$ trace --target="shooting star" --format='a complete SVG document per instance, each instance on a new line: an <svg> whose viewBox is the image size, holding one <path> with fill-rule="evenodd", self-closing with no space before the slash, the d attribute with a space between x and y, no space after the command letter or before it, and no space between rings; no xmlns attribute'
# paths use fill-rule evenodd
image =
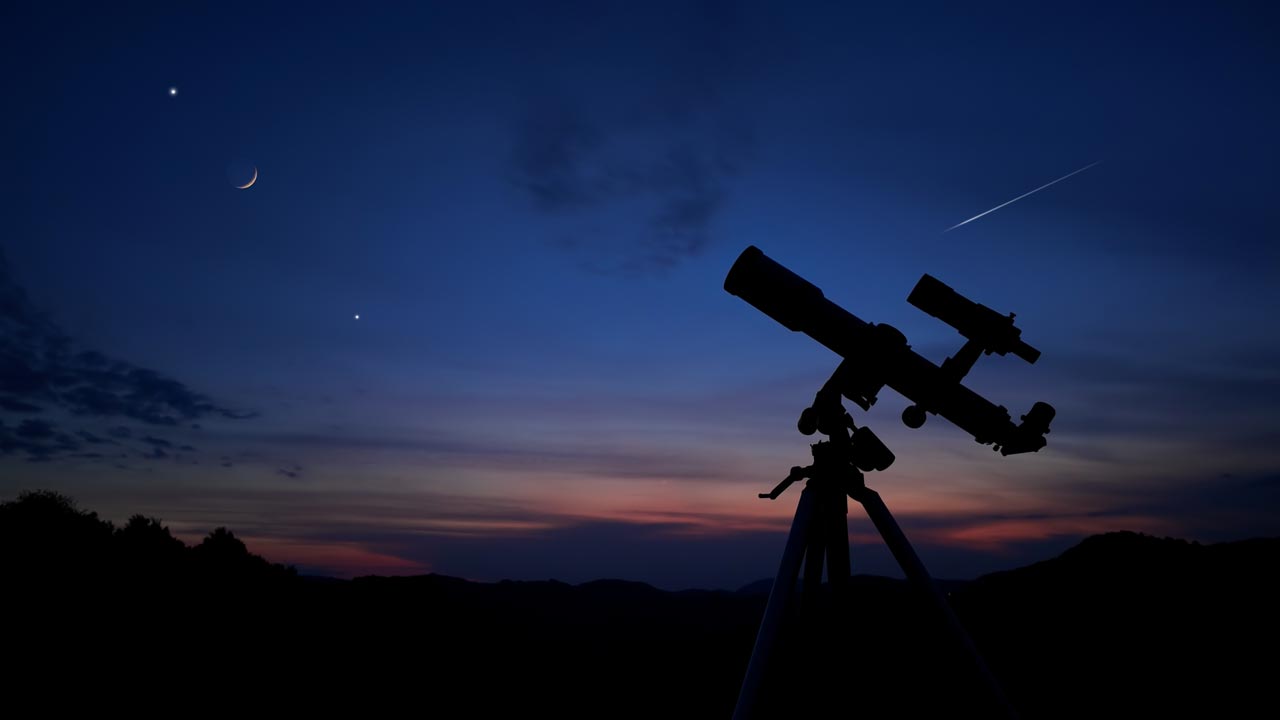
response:
<svg viewBox="0 0 1280 720"><path fill-rule="evenodd" d="M1040 191L1081 172L1100 164L1101 161L1097 161L1032 190L960 223L944 230L943 233L948 232L971 222L1035 193Z"/></svg>

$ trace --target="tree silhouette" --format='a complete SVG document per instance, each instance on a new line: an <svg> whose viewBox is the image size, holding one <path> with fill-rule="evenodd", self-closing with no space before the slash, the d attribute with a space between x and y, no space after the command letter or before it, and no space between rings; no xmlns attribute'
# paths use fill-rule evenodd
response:
<svg viewBox="0 0 1280 720"><path fill-rule="evenodd" d="M280 565L271 563L260 556L250 553L245 544L225 527L218 527L204 538L202 542L191 550L195 571L203 578L220 582L252 582L295 576L295 572Z"/></svg>
<svg viewBox="0 0 1280 720"><path fill-rule="evenodd" d="M99 575L107 571L113 528L111 523L100 519L96 513L81 510L70 497L52 490L23 491L15 501L0 503L0 564L8 573L37 580L47 581Z"/></svg>
<svg viewBox="0 0 1280 720"><path fill-rule="evenodd" d="M23 491L16 500L0 503L0 573L15 586L33 594L72 589L109 590L139 600L162 584L194 584L207 587L267 582L296 578L296 571L268 561L250 552L242 541L224 526L214 530L197 547L189 548L157 518L135 513L119 530L93 512L81 510L72 498L52 490Z"/></svg>
<svg viewBox="0 0 1280 720"><path fill-rule="evenodd" d="M171 531L156 518L135 514L114 535L115 552L121 572L134 582L172 579L179 572L189 551L183 542L172 536Z"/></svg>

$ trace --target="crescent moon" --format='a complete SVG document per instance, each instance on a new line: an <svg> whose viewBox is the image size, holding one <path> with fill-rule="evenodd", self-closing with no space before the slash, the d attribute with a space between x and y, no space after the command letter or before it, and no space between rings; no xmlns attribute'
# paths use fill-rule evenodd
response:
<svg viewBox="0 0 1280 720"><path fill-rule="evenodd" d="M247 184L235 186L239 189L247 189L251 187L256 181L258 177L258 171L255 165L253 172L253 176Z"/></svg>

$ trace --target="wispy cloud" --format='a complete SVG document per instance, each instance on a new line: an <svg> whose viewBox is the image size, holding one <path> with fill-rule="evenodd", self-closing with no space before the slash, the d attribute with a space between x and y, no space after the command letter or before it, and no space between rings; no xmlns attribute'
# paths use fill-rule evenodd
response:
<svg viewBox="0 0 1280 720"><path fill-rule="evenodd" d="M611 273L635 273L666 269L700 253L711 243L713 222L728 196L727 184L744 157L745 144L703 128L680 125L617 123L591 118L585 110L564 104L535 110L518 131L511 162L512 182L546 215L569 222L561 226L555 244L581 258L590 269Z"/></svg>
<svg viewBox="0 0 1280 720"><path fill-rule="evenodd" d="M731 8L691 4L678 27L666 25L662 52L653 56L654 75L640 79L633 73L634 57L598 55L591 81L574 85L572 72L561 72L533 84L543 92L530 101L514 132L507 169L510 181L543 216L553 220L552 241L592 271L614 274L638 274L665 270L702 252L712 241L715 219L728 201L730 180L748 164L753 150L752 131L741 110L729 107L724 93L756 58L730 40L736 17ZM627 6L618 6L620 16L605 22L652 22L655 18L631 17Z"/></svg>
<svg viewBox="0 0 1280 720"><path fill-rule="evenodd" d="M14 429L0 423L0 455L21 454L32 460L47 460L79 450L83 444L97 444L102 441L88 431L69 432L58 429L55 419L77 418L77 422L130 421L149 426L174 427L207 417L242 419L253 415L224 407L182 383L163 374L80 347L56 323L32 305L22 287L11 277L6 259L0 251L0 414L42 415L42 420L22 420ZM152 457L164 456L163 446L148 439ZM110 433L119 438L128 429L118 427Z"/></svg>
<svg viewBox="0 0 1280 720"><path fill-rule="evenodd" d="M563 442L522 442L516 439L464 436L443 431L420 433L412 437L389 434L375 436L346 433L273 433L244 436L240 441L264 444L280 452L302 455L388 452L429 462L434 469L445 469L463 467L531 474L551 472L572 476L635 479L708 480L722 478L723 470L707 454L679 448L651 449L634 445L602 444L569 437Z"/></svg>

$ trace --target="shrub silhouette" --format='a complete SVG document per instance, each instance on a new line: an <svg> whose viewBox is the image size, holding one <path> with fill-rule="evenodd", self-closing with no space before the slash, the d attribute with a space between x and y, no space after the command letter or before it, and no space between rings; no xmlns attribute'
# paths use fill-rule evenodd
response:
<svg viewBox="0 0 1280 720"><path fill-rule="evenodd" d="M283 566L270 563L260 556L250 553L244 543L225 527L218 527L203 539L201 543L190 550L194 571L202 578L218 582L251 582L284 578L294 575L292 569L286 570Z"/></svg>
<svg viewBox="0 0 1280 720"><path fill-rule="evenodd" d="M134 582L173 579L181 570L189 550L182 541L174 537L158 518L134 514L123 527L116 531L113 541L120 571Z"/></svg>
<svg viewBox="0 0 1280 720"><path fill-rule="evenodd" d="M67 590L122 591L124 596L134 596L158 584L175 583L202 585L257 583L297 577L295 570L268 561L249 552L245 544L224 527L217 528L197 546L190 549L156 518L135 513L119 530L93 512L81 510L72 498L52 490L23 491L15 500L0 503L0 573L16 587L32 593Z"/></svg>
<svg viewBox="0 0 1280 720"><path fill-rule="evenodd" d="M72 498L53 491L23 491L15 501L0 503L0 564L7 574L27 577L33 580L51 581L102 575L108 571L113 530L112 524L99 518L96 513L80 510Z"/></svg>

